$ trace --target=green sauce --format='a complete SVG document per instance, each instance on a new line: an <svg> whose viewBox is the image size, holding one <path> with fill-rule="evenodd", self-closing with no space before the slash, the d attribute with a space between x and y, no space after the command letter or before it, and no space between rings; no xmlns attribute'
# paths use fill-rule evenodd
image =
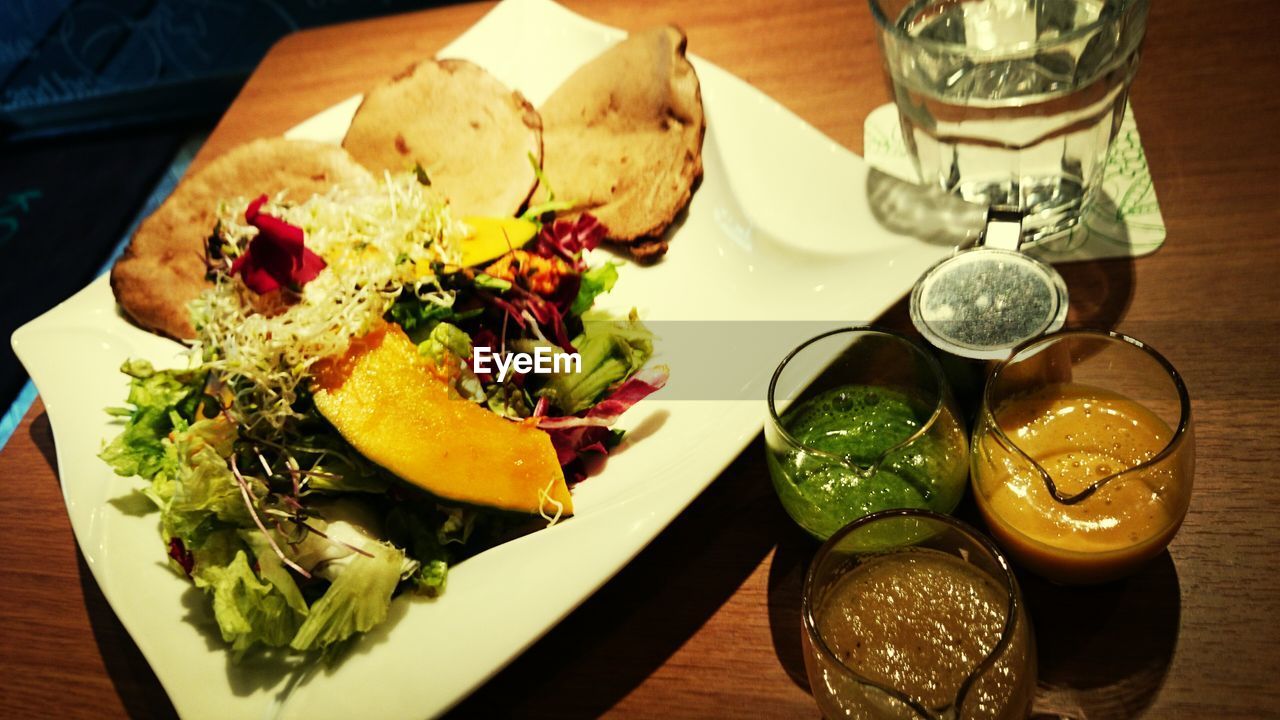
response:
<svg viewBox="0 0 1280 720"><path fill-rule="evenodd" d="M800 525L818 538L825 538L850 521L879 510L898 508L923 508L949 514L958 504L967 480L967 451L965 433L950 410L944 408L928 431L903 448L892 449L918 432L929 420L933 407L926 407L901 392L889 388L851 385L831 389L789 410L781 419L783 427L798 443L815 452L771 442L768 455L773 482L785 508ZM874 473L868 470L884 457Z"/></svg>

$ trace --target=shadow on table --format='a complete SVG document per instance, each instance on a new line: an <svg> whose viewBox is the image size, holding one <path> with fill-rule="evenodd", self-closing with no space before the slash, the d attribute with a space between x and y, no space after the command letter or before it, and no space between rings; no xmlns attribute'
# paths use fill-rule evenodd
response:
<svg viewBox="0 0 1280 720"><path fill-rule="evenodd" d="M1100 260L1064 263L1055 266L1068 286L1070 303L1067 326L1097 329L1114 329L1126 315L1134 294L1134 261L1131 257Z"/></svg>
<svg viewBox="0 0 1280 720"><path fill-rule="evenodd" d="M1060 718L1106 720L1136 717L1151 705L1164 682L1175 651L1180 627L1180 587L1175 565L1166 550L1134 577L1101 586L1076 588L1057 586L1025 574L1019 577L1038 642L1039 683L1034 716L1039 719Z"/></svg>
<svg viewBox="0 0 1280 720"><path fill-rule="evenodd" d="M454 710L454 717L530 716L597 716L610 709L648 678L704 625L754 571L777 541L777 529L784 518L769 483L762 441L758 438L674 522L614 578L535 645Z"/></svg>
<svg viewBox="0 0 1280 720"><path fill-rule="evenodd" d="M777 547L769 568L768 600L770 631L775 653L781 665L795 684L807 692L811 692L804 663L804 651L802 638L801 607L804 578L810 563L820 544L789 519L784 531L779 535Z"/></svg>
<svg viewBox="0 0 1280 720"><path fill-rule="evenodd" d="M90 626L104 666L116 692L131 718L174 718L178 717L168 697L148 663L110 606L93 576L78 545L76 551L78 577ZM47 413L42 412L33 419L29 428L30 438L50 467L57 471L57 466L53 436Z"/></svg>
<svg viewBox="0 0 1280 720"><path fill-rule="evenodd" d="M103 663L118 695L131 718L174 718L178 717L168 697L148 663L111 608L92 575L82 555L77 548L77 558L81 589L95 641L100 651Z"/></svg>
<svg viewBox="0 0 1280 720"><path fill-rule="evenodd" d="M47 464L54 472L55 476L59 477L54 438L48 417L47 412L42 411L33 418L28 430L30 438Z"/></svg>

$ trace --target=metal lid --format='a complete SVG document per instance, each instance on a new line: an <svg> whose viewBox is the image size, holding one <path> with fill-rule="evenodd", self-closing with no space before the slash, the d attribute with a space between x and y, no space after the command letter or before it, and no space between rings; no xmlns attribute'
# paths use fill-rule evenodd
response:
<svg viewBox="0 0 1280 720"><path fill-rule="evenodd" d="M1007 357L1012 348L1026 340L1062 328L1068 309L1068 296L1065 282L1051 266L1017 251L988 246L963 251L938 263L924 273L914 287L910 301L910 313L914 325L930 343L949 353L975 359L1001 359Z"/></svg>

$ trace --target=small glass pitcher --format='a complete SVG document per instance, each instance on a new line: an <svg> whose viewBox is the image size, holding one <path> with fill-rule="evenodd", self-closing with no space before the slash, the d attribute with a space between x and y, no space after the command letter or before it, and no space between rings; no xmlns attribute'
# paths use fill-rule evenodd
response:
<svg viewBox="0 0 1280 720"><path fill-rule="evenodd" d="M938 361L913 342L889 331L855 327L835 330L810 339L791 352L776 369L769 387L766 429L767 458L773 484L786 511L809 533L822 540L850 521L876 511L890 508L919 507L946 513L952 511L963 496L968 472L968 447L965 432Z"/></svg>
<svg viewBox="0 0 1280 720"><path fill-rule="evenodd" d="M972 440L971 473L977 504L997 541L1016 561L1050 580L1066 584L1098 583L1128 575L1164 550L1180 526L1189 504L1194 472L1194 445L1189 394L1178 372L1162 355L1138 340L1117 333L1079 330L1058 333L1023 344L995 368L988 380Z"/></svg>
<svg viewBox="0 0 1280 720"><path fill-rule="evenodd" d="M928 720L1000 720L1027 717L1036 688L1036 658L1033 635L1017 583L1007 563L990 540L953 518L922 510L889 510L871 515L847 525L824 544L810 566L802 595L802 618L806 668L813 695L826 718Z"/></svg>

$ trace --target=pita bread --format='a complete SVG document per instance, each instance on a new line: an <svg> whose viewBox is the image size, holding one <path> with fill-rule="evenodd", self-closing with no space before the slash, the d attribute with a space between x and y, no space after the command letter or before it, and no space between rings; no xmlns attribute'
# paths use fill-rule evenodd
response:
<svg viewBox="0 0 1280 720"><path fill-rule="evenodd" d="M405 171L421 164L433 186L449 199L454 216L514 216L524 204L536 185L536 176L528 156L542 160L541 117L520 93L512 91L479 66L461 59L422 61L368 92L353 118L342 144L358 161L376 173Z"/></svg>
<svg viewBox="0 0 1280 720"><path fill-rule="evenodd" d="M633 34L572 74L540 108L544 124L544 173L557 198L580 203L579 208L598 217L608 229L610 240L626 243L631 254L639 258L664 254L668 243L662 234L690 200L693 185L702 173L701 151L705 125L698 78L685 56L686 36L676 27L658 27Z"/></svg>
<svg viewBox="0 0 1280 720"><path fill-rule="evenodd" d="M206 278L205 245L215 226L218 202L223 199L284 192L287 199L299 202L329 190L335 184L373 183L373 176L339 147L326 144L277 138L257 140L233 149L184 179L158 209L142 222L124 253L111 270L111 283L115 296L125 313L143 327L180 340L196 337L186 306L210 284Z"/></svg>

